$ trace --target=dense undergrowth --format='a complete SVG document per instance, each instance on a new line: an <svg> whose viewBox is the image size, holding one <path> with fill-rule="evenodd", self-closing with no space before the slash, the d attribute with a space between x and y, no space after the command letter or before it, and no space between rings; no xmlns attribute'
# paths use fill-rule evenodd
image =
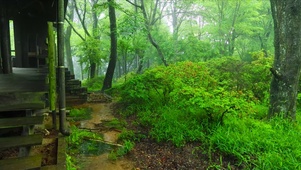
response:
<svg viewBox="0 0 301 170"><path fill-rule="evenodd" d="M247 169L301 169L301 144L299 140L301 137L300 128L300 124L279 118L267 119L268 92L271 76L268 69L271 67L272 57L266 57L263 53L259 52L252 55L252 61L243 61L234 57L226 57L221 59L198 63L188 62L183 62L165 67L158 67L150 69L139 75L133 76L121 85L116 86L112 91L121 97L119 103L123 103L127 107L120 113L126 116L135 115L137 118L136 123L140 126L149 128L149 136L159 142L164 141L169 141L180 147L189 142L197 141L203 144L202 150L210 152L218 151L228 155L235 156L238 160L237 165L242 165Z"/></svg>

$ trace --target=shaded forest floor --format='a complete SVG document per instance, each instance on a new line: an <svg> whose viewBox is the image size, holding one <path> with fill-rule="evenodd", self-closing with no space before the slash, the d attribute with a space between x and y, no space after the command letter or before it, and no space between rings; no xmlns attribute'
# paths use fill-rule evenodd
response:
<svg viewBox="0 0 301 170"><path fill-rule="evenodd" d="M207 169L244 169L243 167L234 165L238 162L235 158L216 152L210 151L210 148L204 146L200 143L195 142L186 144L182 147L178 147L168 142L163 142L159 143L148 137L148 129L146 128L135 125L135 117L131 116L126 118L126 129L131 130L138 134L142 134L145 136L135 141L135 146L131 151L122 157L115 160L109 160L110 149L98 155L88 155L80 154L75 157L78 163L75 169L81 169L122 170L138 170L142 169L155 170L198 169L198 170ZM113 103L85 103L87 104L75 106L75 108L92 108L91 118L87 120L76 122L72 122L82 129L94 129L93 132L99 133L103 134L105 141L116 143L118 142L118 136L121 132L120 130L112 128L99 128L102 123L116 118L123 121L125 118L118 114L119 106ZM33 149L33 153L39 153L43 155L43 160L42 165L53 165L57 163L54 161L56 157L56 148L54 144L50 142L45 142L40 146ZM14 154L18 153L14 150L4 154L7 156ZM52 135L46 135L45 139L49 140ZM50 119L46 122L49 123Z"/></svg>
<svg viewBox="0 0 301 170"><path fill-rule="evenodd" d="M210 169L230 169L234 170L239 169L244 169L243 166L236 166L237 161L234 157L216 152L210 151L210 148L204 146L199 142L188 143L181 147L177 147L173 144L169 142L157 142L149 137L148 136L148 129L145 127L136 126L135 122L136 118L133 116L126 118L127 126L127 130L132 130L136 133L143 134L144 137L139 140L135 141L135 147L125 156L128 160L132 161L136 169L161 170L170 170L187 169L191 170L193 169L197 170ZM120 106L116 104L111 104L114 116L119 119L124 119L118 112Z"/></svg>
<svg viewBox="0 0 301 170"><path fill-rule="evenodd" d="M115 143L119 142L118 136L121 132L120 130L112 128L107 128L101 125L102 123L116 118L119 120L126 121L126 129L133 131L137 134L143 134L143 137L138 140L134 138L135 144L133 149L125 155L115 160L109 160L110 149L99 155L91 155L87 156L83 155L78 155L76 158L80 165L77 165L77 169L82 169L123 170L138 170L142 169L155 170L198 169L198 170L207 169L243 169L243 167L235 166L236 159L230 156L224 155L217 152L211 152L209 148L204 147L201 143L188 143L181 147L177 147L171 143L167 142L163 142L159 143L148 137L148 129L135 125L135 117L131 116L126 118L118 114L119 106L113 103L88 103L83 105L75 106L75 108L87 107L92 108L93 111L90 119L82 121L78 124L79 128L86 129L95 129L94 132L104 134L104 140L110 142Z"/></svg>

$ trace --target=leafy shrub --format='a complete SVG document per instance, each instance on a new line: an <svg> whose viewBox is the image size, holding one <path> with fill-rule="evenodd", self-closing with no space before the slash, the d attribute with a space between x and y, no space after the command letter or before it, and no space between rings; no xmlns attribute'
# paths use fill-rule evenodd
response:
<svg viewBox="0 0 301 170"><path fill-rule="evenodd" d="M181 146L190 141L202 141L203 144L209 146L208 152L217 151L234 156L239 160L238 164L242 164L247 169L301 169L301 143L297 140L301 139L300 124L277 118L266 120L268 95L269 84L271 77L269 70L271 66L271 57L266 57L260 51L252 54L253 60L250 62L245 62L233 57L225 58L218 60L214 60L204 63L198 63L184 62L166 67L159 67L146 71L144 74L133 77L120 86L116 87L120 92L122 102L128 106L126 110L126 115L136 114L138 124L148 128L150 136L159 142L164 141L170 141L177 146Z"/></svg>
<svg viewBox="0 0 301 170"><path fill-rule="evenodd" d="M208 61L206 64L210 70L210 74L214 77L218 84L224 88L228 91L235 91L246 94L250 94L251 100L256 101L254 100L258 100L261 102L267 102L268 98L269 85L271 81L270 69L272 66L272 62L273 58L270 56L266 57L263 51L258 51L260 52L255 52L251 54L252 58L251 62L242 61L237 57L225 57Z"/></svg>
<svg viewBox="0 0 301 170"><path fill-rule="evenodd" d="M251 94L238 91L228 91L217 82L210 74L208 69L204 63L181 62L177 64L166 67L157 67L147 71L143 74L132 78L122 85L117 88L122 98L120 102L130 105L127 109L128 115L137 113L137 116L141 125L150 128L152 137L159 141L168 140L179 146L188 141L200 140L204 133L211 131L210 129L216 125L222 123L224 116L228 114L234 114L236 115L246 113L247 110L252 109L254 105Z"/></svg>

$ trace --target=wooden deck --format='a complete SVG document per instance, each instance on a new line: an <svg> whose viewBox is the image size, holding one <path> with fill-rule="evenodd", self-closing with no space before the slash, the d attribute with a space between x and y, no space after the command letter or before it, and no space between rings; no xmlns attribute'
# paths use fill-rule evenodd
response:
<svg viewBox="0 0 301 170"><path fill-rule="evenodd" d="M48 87L46 85L46 77L47 71L46 69L32 68L13 68L13 74L0 74L0 95L1 93L20 92L43 92L47 91Z"/></svg>
<svg viewBox="0 0 301 170"><path fill-rule="evenodd" d="M30 109L44 109L46 102L46 96L45 96L48 91L48 87L46 82L47 78L47 70L43 69L33 68L13 68L13 74L0 74L0 112L3 111L21 110Z"/></svg>

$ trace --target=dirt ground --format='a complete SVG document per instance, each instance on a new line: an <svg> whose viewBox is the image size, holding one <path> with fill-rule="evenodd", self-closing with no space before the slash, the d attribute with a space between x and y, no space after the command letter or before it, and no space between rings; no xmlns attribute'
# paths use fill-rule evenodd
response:
<svg viewBox="0 0 301 170"><path fill-rule="evenodd" d="M82 161L85 168L83 169L122 170L138 170L142 169L155 170L175 170L179 169L188 170L194 169L198 170L207 169L243 169L243 166L235 166L236 161L233 157L216 153L208 153L208 149L204 148L201 143L190 143L182 147L176 147L170 143L158 143L146 137L139 142L138 141L132 151L122 158L115 161L108 160L108 153L97 156L87 157L83 157ZM92 119L82 122L80 127L93 129L95 126L103 121L108 121L118 117L116 106L111 103L90 103L85 106L91 107L93 110ZM102 132L104 135L104 140L109 142L116 143L118 137L119 131L115 131L111 129ZM138 129L134 126L132 126L133 118L128 118L127 122L131 130L148 131L145 129Z"/></svg>
<svg viewBox="0 0 301 170"><path fill-rule="evenodd" d="M237 160L231 156L227 155L223 155L217 152L213 152L209 151L208 147L203 146L202 143L188 143L183 147L177 147L169 142L159 143L149 138L144 138L135 144L134 148L126 157L133 162L136 169L151 170L196 170L219 169L230 169L235 170L244 169L243 166L236 166ZM138 131L143 134L147 134L148 129L141 127L137 127L134 123L135 117L127 117L128 127L126 128L136 131ZM114 111L114 115L119 118L117 111L119 106L112 105Z"/></svg>
<svg viewBox="0 0 301 170"><path fill-rule="evenodd" d="M81 165L80 164L81 169L86 170L131 170L135 169L134 163L126 157L113 161L108 158L109 152L107 152L97 156L86 156L82 155L76 158L80 159ZM79 128L90 129L97 129L97 125L98 125L105 121L106 122L111 120L115 118L114 117L112 113L112 109L111 104L105 103L89 103L82 105L76 107L89 107L93 109L92 117L91 119L83 121L81 121ZM103 131L97 131L102 134L103 134L104 138L104 141L111 143L117 143L118 136L120 132L113 129L107 130L107 129Z"/></svg>
<svg viewBox="0 0 301 170"><path fill-rule="evenodd" d="M81 169L88 170L93 169L98 170L172 170L186 170L218 169L230 169L235 170L244 168L241 166L235 166L235 161L234 157L222 155L218 153L208 153L208 149L204 148L201 143L189 143L183 147L176 147L170 143L158 143L149 138L145 138L136 144L133 150L122 158L121 158L116 161L112 161L107 158L109 153L105 153L98 156L83 156L79 157L82 167ZM111 103L89 103L84 105L78 106L79 107L89 107L93 109L92 117L90 120L82 121L80 125L80 128L93 129L104 121L108 121L119 117L117 113L117 107ZM104 134L104 140L109 142L116 143L120 132L112 129L99 132ZM131 130L148 131L145 129L136 129L138 127L132 126L133 118L128 118L127 122Z"/></svg>

